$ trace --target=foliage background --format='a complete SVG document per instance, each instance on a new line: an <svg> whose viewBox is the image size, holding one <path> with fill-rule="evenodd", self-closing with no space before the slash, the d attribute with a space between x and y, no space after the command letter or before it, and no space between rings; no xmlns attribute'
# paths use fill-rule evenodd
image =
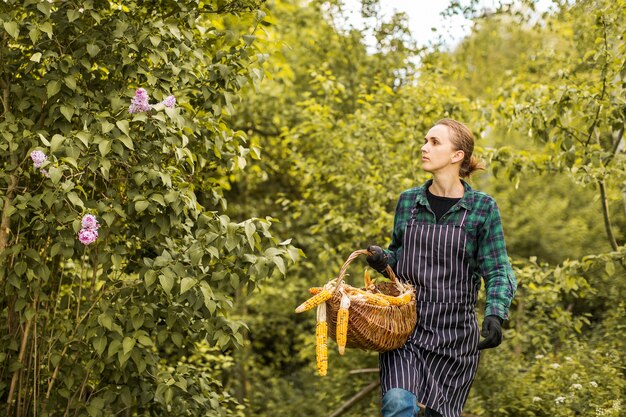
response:
<svg viewBox="0 0 626 417"><path fill-rule="evenodd" d="M621 416L625 406L626 176L624 147L626 62L625 1L554 2L552 12L533 13L534 1L524 0L485 11L477 1L451 2L448 13L464 14L474 22L471 34L452 50L436 45L424 49L408 32L406 15L379 18L377 0L362 1L365 28L346 27L341 0L318 0L133 2L6 1L0 4L0 137L2 220L0 234L1 290L0 396L8 415L329 415L354 394L377 380L376 372L353 372L378 367L376 354L352 351L339 358L331 343L328 377L315 376L314 314L295 315L292 309L307 297L307 289L332 279L349 253L372 243L387 244L398 193L427 179L416 162L423 133L441 116L466 121L477 137L477 151L489 168L472 179L473 186L494 195L502 212L508 249L520 284L501 347L485 352L464 412L477 416ZM148 114L131 115L126 111L136 87L145 87L156 102L173 93L179 103L174 110L157 107ZM100 239L86 248L75 240L82 214L89 212L101 219ZM378 415L379 395L376 389L343 415ZM47 153L49 179L32 167L28 154L35 148Z"/></svg>

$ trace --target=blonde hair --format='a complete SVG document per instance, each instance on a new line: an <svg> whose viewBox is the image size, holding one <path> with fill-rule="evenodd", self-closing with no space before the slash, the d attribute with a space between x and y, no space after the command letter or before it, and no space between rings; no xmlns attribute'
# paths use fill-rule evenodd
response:
<svg viewBox="0 0 626 417"><path fill-rule="evenodd" d="M451 132L451 141L456 150L460 150L464 152L464 158L461 164L460 173L459 175L463 178L469 177L474 172L478 170L483 170L486 168L478 159L472 155L474 147L474 138L470 129L462 123L452 119L445 118L436 122L435 125L443 125L448 127Z"/></svg>

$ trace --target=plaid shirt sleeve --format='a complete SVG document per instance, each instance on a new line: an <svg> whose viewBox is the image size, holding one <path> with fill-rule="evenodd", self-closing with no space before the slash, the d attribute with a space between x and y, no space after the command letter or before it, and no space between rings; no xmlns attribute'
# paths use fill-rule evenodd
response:
<svg viewBox="0 0 626 417"><path fill-rule="evenodd" d="M390 245L384 251L387 256L387 263L395 270L397 262L397 254L403 243L403 240L405 227L411 216L411 210L415 205L415 191L412 189L402 193L399 198L395 211L393 228Z"/></svg>
<svg viewBox="0 0 626 417"><path fill-rule="evenodd" d="M485 315L495 315L507 320L510 305L515 293L517 283L509 261L505 245L503 229L500 214L495 200L491 200L492 206L487 217L478 232L478 251L477 256L479 271L485 281L486 299Z"/></svg>

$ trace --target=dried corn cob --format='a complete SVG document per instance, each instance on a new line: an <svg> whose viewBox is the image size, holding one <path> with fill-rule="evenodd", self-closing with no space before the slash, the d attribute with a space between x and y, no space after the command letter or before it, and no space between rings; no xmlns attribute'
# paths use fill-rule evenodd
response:
<svg viewBox="0 0 626 417"><path fill-rule="evenodd" d="M323 287L313 287L309 288L309 293L312 295L316 295L320 293L323 289Z"/></svg>
<svg viewBox="0 0 626 417"><path fill-rule="evenodd" d="M327 374L328 362L328 325L326 319L326 304L325 302L317 306L316 344L316 355L318 372L320 376L324 376Z"/></svg>
<svg viewBox="0 0 626 417"><path fill-rule="evenodd" d="M367 267L364 271L364 282L365 288L369 289L373 284L368 270Z"/></svg>
<svg viewBox="0 0 626 417"><path fill-rule="evenodd" d="M391 302L382 297L380 293L374 293L351 287L346 289L346 291L350 296L361 297L368 303L373 305L384 306L389 306Z"/></svg>
<svg viewBox="0 0 626 417"><path fill-rule="evenodd" d="M363 295L367 303L374 305L380 306L384 306L385 307L390 305L390 301L382 297L380 297L380 294L374 294L365 292Z"/></svg>
<svg viewBox="0 0 626 417"><path fill-rule="evenodd" d="M336 339L340 355L344 354L347 341L347 333L349 314L350 299L346 293L342 293L342 297L339 310L338 309L336 328Z"/></svg>
<svg viewBox="0 0 626 417"><path fill-rule="evenodd" d="M328 288L323 288L320 292L304 302L296 308L295 312L300 313L311 309L331 298L332 293Z"/></svg>
<svg viewBox="0 0 626 417"><path fill-rule="evenodd" d="M385 299L386 300L390 303L390 305L398 306L402 305L407 304L411 301L413 295L411 290L407 292L398 296L390 296L385 294L379 293L378 295Z"/></svg>

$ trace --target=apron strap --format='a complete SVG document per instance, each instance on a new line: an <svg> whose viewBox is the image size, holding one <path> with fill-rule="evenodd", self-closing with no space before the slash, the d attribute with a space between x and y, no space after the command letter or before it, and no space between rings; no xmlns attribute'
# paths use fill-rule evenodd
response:
<svg viewBox="0 0 626 417"><path fill-rule="evenodd" d="M462 220L460 224L460 227L463 227L468 213L470 211L466 209L465 211L464 209L464 214Z"/></svg>

